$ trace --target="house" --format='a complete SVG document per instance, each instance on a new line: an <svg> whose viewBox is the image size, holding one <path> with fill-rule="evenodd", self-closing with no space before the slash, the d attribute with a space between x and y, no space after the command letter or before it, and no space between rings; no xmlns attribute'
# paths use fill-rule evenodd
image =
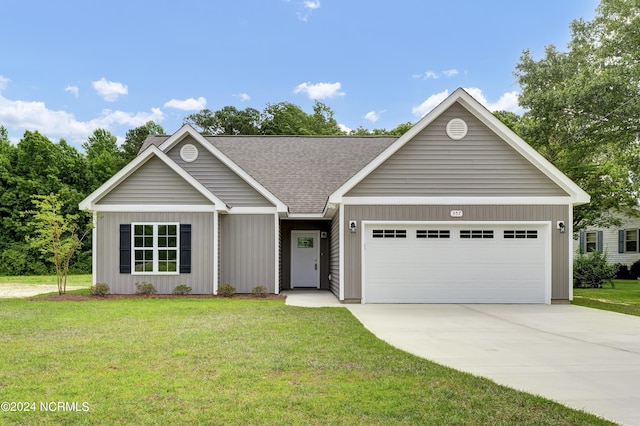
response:
<svg viewBox="0 0 640 426"><path fill-rule="evenodd" d="M589 227L578 232L578 238L574 240L573 249L575 253L589 253L596 250L607 253L607 263L625 265L630 268L636 262L640 260L640 217L636 217L616 215L621 221L620 227L601 228Z"/></svg>
<svg viewBox="0 0 640 426"><path fill-rule="evenodd" d="M93 280L108 283L113 293L133 293L135 281L151 281L161 293L169 293L179 284L191 285L194 293L217 293L218 286L229 282L242 294L261 284L275 294L285 289L314 288L329 289L340 301L367 303L550 303L572 299L572 206L589 202L589 196L462 89L457 90L401 137L203 136L187 125L170 136L150 136L135 159L79 204L81 209L94 211Z"/></svg>

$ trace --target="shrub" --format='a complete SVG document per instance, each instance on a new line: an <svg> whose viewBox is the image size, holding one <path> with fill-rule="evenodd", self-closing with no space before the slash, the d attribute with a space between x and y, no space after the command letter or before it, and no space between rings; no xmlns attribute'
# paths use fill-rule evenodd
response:
<svg viewBox="0 0 640 426"><path fill-rule="evenodd" d="M255 287L252 289L252 293L255 297L266 298L269 293L268 288L264 286L260 285Z"/></svg>
<svg viewBox="0 0 640 426"><path fill-rule="evenodd" d="M106 283L96 283L96 285L92 286L91 289L91 295L94 296L98 296L103 297L109 294L110 292L110 288L108 284Z"/></svg>
<svg viewBox="0 0 640 426"><path fill-rule="evenodd" d="M623 264L618 263L616 265L618 269L615 278L618 279L631 279L630 271L628 266Z"/></svg>
<svg viewBox="0 0 640 426"><path fill-rule="evenodd" d="M147 295L152 295L157 293L157 291L153 284L148 282L136 282L135 284L136 290L136 294Z"/></svg>
<svg viewBox="0 0 640 426"><path fill-rule="evenodd" d="M617 270L617 265L612 265L607 263L607 254L599 251L595 251L585 255L580 253L574 260L574 287L585 288L601 288L604 282L607 281L614 287L613 278L616 274Z"/></svg>
<svg viewBox="0 0 640 426"><path fill-rule="evenodd" d="M227 283L222 285L218 288L218 295L225 297L230 297L234 295L236 291L235 287Z"/></svg>
<svg viewBox="0 0 640 426"><path fill-rule="evenodd" d="M635 280L639 278L640 276L640 259L632 264L629 270L629 279L633 279Z"/></svg>
<svg viewBox="0 0 640 426"><path fill-rule="evenodd" d="M187 295L191 293L192 289L192 287L184 284L179 284L181 285L176 286L173 291L172 293L175 295Z"/></svg>

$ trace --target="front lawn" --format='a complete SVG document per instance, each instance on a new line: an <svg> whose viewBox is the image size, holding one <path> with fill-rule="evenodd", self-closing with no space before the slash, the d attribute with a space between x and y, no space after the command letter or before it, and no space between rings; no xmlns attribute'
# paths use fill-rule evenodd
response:
<svg viewBox="0 0 640 426"><path fill-rule="evenodd" d="M605 283L605 288L574 289L574 297L573 304L627 314L640 316L640 280L614 280L615 288Z"/></svg>
<svg viewBox="0 0 640 426"><path fill-rule="evenodd" d="M283 301L209 299L148 299L67 302L15 299L0 300L0 401L34 403L32 412L0 411L0 424L361 424L556 425L611 424L594 416L454 370L446 368L398 350L381 341L365 329L345 308L310 309L284 306Z"/></svg>
<svg viewBox="0 0 640 426"><path fill-rule="evenodd" d="M0 285L5 284L40 284L57 285L57 277L54 275L38 275L34 276L0 276ZM83 275L69 275L67 278L67 286L83 286L90 287L92 282L92 274L85 274Z"/></svg>

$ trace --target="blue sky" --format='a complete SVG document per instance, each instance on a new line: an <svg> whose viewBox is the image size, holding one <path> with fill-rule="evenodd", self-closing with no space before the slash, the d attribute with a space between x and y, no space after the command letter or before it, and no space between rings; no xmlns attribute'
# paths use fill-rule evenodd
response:
<svg viewBox="0 0 640 426"><path fill-rule="evenodd" d="M576 18L592 19L598 0L406 0L384 1L344 0L247 0L175 1L97 0L93 1L1 0L0 7L0 124L7 128L12 141L18 142L25 130L37 130L54 140L63 138L77 147L97 128L106 128L122 141L127 131L153 119L171 134L181 126L184 117L205 108L216 110L227 105L262 110L266 103L291 101L310 113L315 98L332 108L339 123L347 128L392 128L403 122L414 122L456 88L464 87L491 110L502 109L521 112L517 106L518 87L513 73L523 49L530 49L535 57L541 57L545 46L552 44L563 50L570 38L569 23Z"/></svg>

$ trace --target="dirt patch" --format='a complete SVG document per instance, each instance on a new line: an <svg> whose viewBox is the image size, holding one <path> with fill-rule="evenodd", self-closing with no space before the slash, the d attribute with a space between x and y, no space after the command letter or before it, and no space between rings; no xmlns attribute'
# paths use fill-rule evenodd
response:
<svg viewBox="0 0 640 426"><path fill-rule="evenodd" d="M58 289L57 285L26 284L16 284L11 283L0 285L0 298L20 298L36 296L36 295L50 293L54 292L57 293ZM67 286L67 291L82 289L85 287L73 286Z"/></svg>
<svg viewBox="0 0 640 426"><path fill-rule="evenodd" d="M50 294L32 297L28 300L37 301L45 300L50 301L77 301L100 300L112 300L135 299L210 299L225 298L225 297L214 295L179 295L165 294L149 295L127 294L117 294L102 296L94 296L70 293L61 295L57 294ZM244 299L267 300L285 300L287 296L271 294L265 297L258 297L251 294L237 294L227 299Z"/></svg>

